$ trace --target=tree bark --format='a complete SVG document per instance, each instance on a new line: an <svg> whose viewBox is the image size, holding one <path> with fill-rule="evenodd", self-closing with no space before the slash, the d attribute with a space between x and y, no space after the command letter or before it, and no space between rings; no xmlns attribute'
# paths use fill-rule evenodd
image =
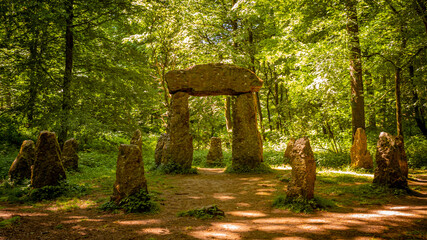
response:
<svg viewBox="0 0 427 240"><path fill-rule="evenodd" d="M401 94L400 87L401 77L401 73L402 69L400 67L396 67L395 72L395 89L396 109L396 114L397 132L397 136L402 136L403 138L403 129L402 120L401 101Z"/></svg>
<svg viewBox="0 0 427 240"><path fill-rule="evenodd" d="M357 18L357 0L346 0L347 24L347 30L349 37L349 56L350 66L351 88L351 97L352 119L352 140L357 129L358 128L363 128L365 131L365 114L364 107L363 84L362 71L361 56L361 52L359 38L359 32Z"/></svg>
<svg viewBox="0 0 427 240"><path fill-rule="evenodd" d="M74 41L73 30L72 28L74 15L73 12L73 8L74 0L69 0L65 2L66 18L66 24L65 41L66 39L65 48L65 68L63 82L62 91L63 89L62 102L61 127L58 139L61 147L68 137L69 125L69 119L71 107L71 84L72 80L73 58L73 53Z"/></svg>

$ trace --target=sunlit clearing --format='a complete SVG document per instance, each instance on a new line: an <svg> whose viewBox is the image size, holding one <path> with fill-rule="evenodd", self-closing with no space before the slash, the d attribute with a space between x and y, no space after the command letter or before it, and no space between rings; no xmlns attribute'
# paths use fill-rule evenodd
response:
<svg viewBox="0 0 427 240"><path fill-rule="evenodd" d="M382 210L378 210L380 211L375 211L378 213L383 215L392 216L414 216L414 214L402 213L403 212L394 211Z"/></svg>
<svg viewBox="0 0 427 240"><path fill-rule="evenodd" d="M265 196L269 196L273 194L270 192L264 192L260 191L260 192L255 193L255 195Z"/></svg>
<svg viewBox="0 0 427 240"><path fill-rule="evenodd" d="M206 231L197 231L189 233L189 235L199 239L222 239L233 240L237 240L241 239L239 235L235 233L214 231L208 231L210 230Z"/></svg>
<svg viewBox="0 0 427 240"><path fill-rule="evenodd" d="M292 167L288 165L283 165L285 166L279 166L273 167L274 169L281 170L292 170Z"/></svg>
<svg viewBox="0 0 427 240"><path fill-rule="evenodd" d="M235 232L246 232L250 230L250 228L248 225L239 223L213 223L212 225L218 228L219 228L230 231Z"/></svg>
<svg viewBox="0 0 427 240"><path fill-rule="evenodd" d="M253 218L258 217L264 217L267 215L263 213L258 211L231 211L233 212L228 212L226 213L234 216L247 217Z"/></svg>
<svg viewBox="0 0 427 240"><path fill-rule="evenodd" d="M373 178L374 175L372 174L365 174L349 171L333 170L323 170L325 171L320 171L317 173L330 173L345 174L357 176L360 176Z"/></svg>
<svg viewBox="0 0 427 240"><path fill-rule="evenodd" d="M292 223L300 221L300 219L299 218L295 218L287 217L285 218L266 218L253 220L254 223L263 224L292 224Z"/></svg>
<svg viewBox="0 0 427 240"><path fill-rule="evenodd" d="M116 221L115 223L122 225L144 225L155 224L159 224L162 222L158 219L149 219L147 220L138 220L120 221Z"/></svg>
<svg viewBox="0 0 427 240"><path fill-rule="evenodd" d="M170 234L170 231L168 229L164 228L149 228L145 229L141 229L143 230L140 232L147 234L147 233L150 234L163 235Z"/></svg>

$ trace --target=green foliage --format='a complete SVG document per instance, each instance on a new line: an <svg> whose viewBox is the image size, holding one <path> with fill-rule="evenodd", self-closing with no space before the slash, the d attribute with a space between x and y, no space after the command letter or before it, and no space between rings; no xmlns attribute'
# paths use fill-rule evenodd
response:
<svg viewBox="0 0 427 240"><path fill-rule="evenodd" d="M220 210L217 205L210 205L212 206L208 206L197 209L193 209L191 210L178 212L177 215L179 217L194 217L200 219L212 219L216 218L217 219L221 219L225 217L224 211Z"/></svg>
<svg viewBox="0 0 427 240"><path fill-rule="evenodd" d="M5 144L4 145L0 144L0 148L3 147L4 147L4 151L0 151L0 179L4 179L8 178L8 172L14 160L17 156L19 152L19 148L18 150L16 147Z"/></svg>
<svg viewBox="0 0 427 240"><path fill-rule="evenodd" d="M316 152L314 153L316 164L319 167L342 168L349 165L351 160L350 157L349 152L338 153L330 152Z"/></svg>
<svg viewBox="0 0 427 240"><path fill-rule="evenodd" d="M193 167L188 168L184 167L177 163L172 163L174 162L166 164L161 164L156 170L161 173L166 174L197 174L197 168Z"/></svg>
<svg viewBox="0 0 427 240"><path fill-rule="evenodd" d="M140 190L140 192L127 197L123 199L117 205L114 201L109 201L101 205L100 205L99 209L105 211L112 211L122 209L127 213L148 213L157 211L159 208L156 202L152 201L152 196L144 190Z"/></svg>
<svg viewBox="0 0 427 240"><path fill-rule="evenodd" d="M19 224L19 222L21 219L21 217L19 216L15 216L11 217L11 218L0 221L0 229L3 228L11 227L13 225Z"/></svg>
<svg viewBox="0 0 427 240"><path fill-rule="evenodd" d="M226 168L225 173L260 173L260 174L264 173L268 173L272 172L272 170L269 165L264 162L261 162L259 166L254 168L250 168L246 166L243 166L239 168L233 168L232 165L230 165Z"/></svg>
<svg viewBox="0 0 427 240"><path fill-rule="evenodd" d="M277 208L287 209L294 212L299 213L311 213L315 211L316 210L323 210L334 207L337 205L335 203L329 200L318 197L309 200L302 197L292 198L288 197L285 195L280 195L275 198L273 202L273 206Z"/></svg>
<svg viewBox="0 0 427 240"><path fill-rule="evenodd" d="M61 196L68 197L78 197L86 195L88 191L87 187L85 186L73 184L63 181L59 185L55 186L47 186L40 188L32 188L28 182L17 185L14 185L5 180L1 185L0 188L1 201L14 202L36 202L46 200L50 200L55 199Z"/></svg>
<svg viewBox="0 0 427 240"><path fill-rule="evenodd" d="M413 136L408 139L405 143L405 149L407 156L408 160L408 164L410 168L421 168L426 169L427 167L427 139L426 137L418 136Z"/></svg>

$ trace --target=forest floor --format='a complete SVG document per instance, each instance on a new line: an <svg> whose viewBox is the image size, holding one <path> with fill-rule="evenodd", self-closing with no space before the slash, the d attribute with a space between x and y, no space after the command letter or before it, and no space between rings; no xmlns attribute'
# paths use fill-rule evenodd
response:
<svg viewBox="0 0 427 240"><path fill-rule="evenodd" d="M105 193L90 194L78 199L72 199L62 205L54 201L30 205L22 205L1 203L0 217L7 220L19 216L17 223L0 229L0 239L176 239L272 239L276 240L293 239L427 239L427 175L426 171L411 174L410 187L420 193L420 196L399 195L382 198L361 199L357 192L341 191L337 190L337 184L352 189L367 183L372 176L364 173L368 180L358 181L365 176L355 176L354 181L344 181L337 183L321 173L316 182L316 195L332 200L337 203L337 207L324 211L317 211L311 214L297 213L272 207L272 201L277 194L284 192L287 184L279 180L283 176L290 176L290 169L277 169L271 174L225 174L223 169L199 168L196 175L160 175L148 177L149 191L156 193L161 208L157 213L145 214L125 214L121 212L102 212L97 208L109 195ZM214 204L226 213L224 218L200 220L193 217L177 217L178 212L197 208ZM344 172L340 174L341 178L349 174Z"/></svg>

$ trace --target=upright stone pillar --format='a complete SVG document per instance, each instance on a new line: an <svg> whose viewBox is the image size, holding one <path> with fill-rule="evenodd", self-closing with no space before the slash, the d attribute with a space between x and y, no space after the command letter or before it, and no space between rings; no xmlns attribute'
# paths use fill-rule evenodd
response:
<svg viewBox="0 0 427 240"><path fill-rule="evenodd" d="M232 152L232 169L236 171L243 170L249 170L259 167L263 159L262 140L257 128L257 121L255 100L253 93L245 93L237 96L233 105L233 129Z"/></svg>
<svg viewBox="0 0 427 240"><path fill-rule="evenodd" d="M188 100L189 94L185 92L178 92L173 94L170 106L169 133L170 141L162 158L162 164L168 165L174 169L170 169L178 172L187 170L191 168L193 157L193 148L192 137L190 133L189 116Z"/></svg>
<svg viewBox="0 0 427 240"><path fill-rule="evenodd" d="M23 179L27 179L31 178L31 167L33 164L35 157L35 145L33 141L31 140L25 140L22 144L18 155L12 164L10 168L8 173L9 173L10 180L15 181L15 180L19 181Z"/></svg>
<svg viewBox="0 0 427 240"><path fill-rule="evenodd" d="M221 138L216 137L212 137L211 139L210 148L207 157L206 164L209 166L221 166L223 163L223 154L222 149Z"/></svg>
<svg viewBox="0 0 427 240"><path fill-rule="evenodd" d="M130 144L133 144L138 146L141 150L142 153L142 144L143 146L142 138L142 134L140 130L138 128L133 134L131 140L130 139Z"/></svg>
<svg viewBox="0 0 427 240"><path fill-rule="evenodd" d="M357 128L354 138L354 141L352 146L350 150L351 162L351 166L357 168L371 169L373 166L373 161L371 156L368 150L367 149L367 138L365 132L363 128Z"/></svg>

